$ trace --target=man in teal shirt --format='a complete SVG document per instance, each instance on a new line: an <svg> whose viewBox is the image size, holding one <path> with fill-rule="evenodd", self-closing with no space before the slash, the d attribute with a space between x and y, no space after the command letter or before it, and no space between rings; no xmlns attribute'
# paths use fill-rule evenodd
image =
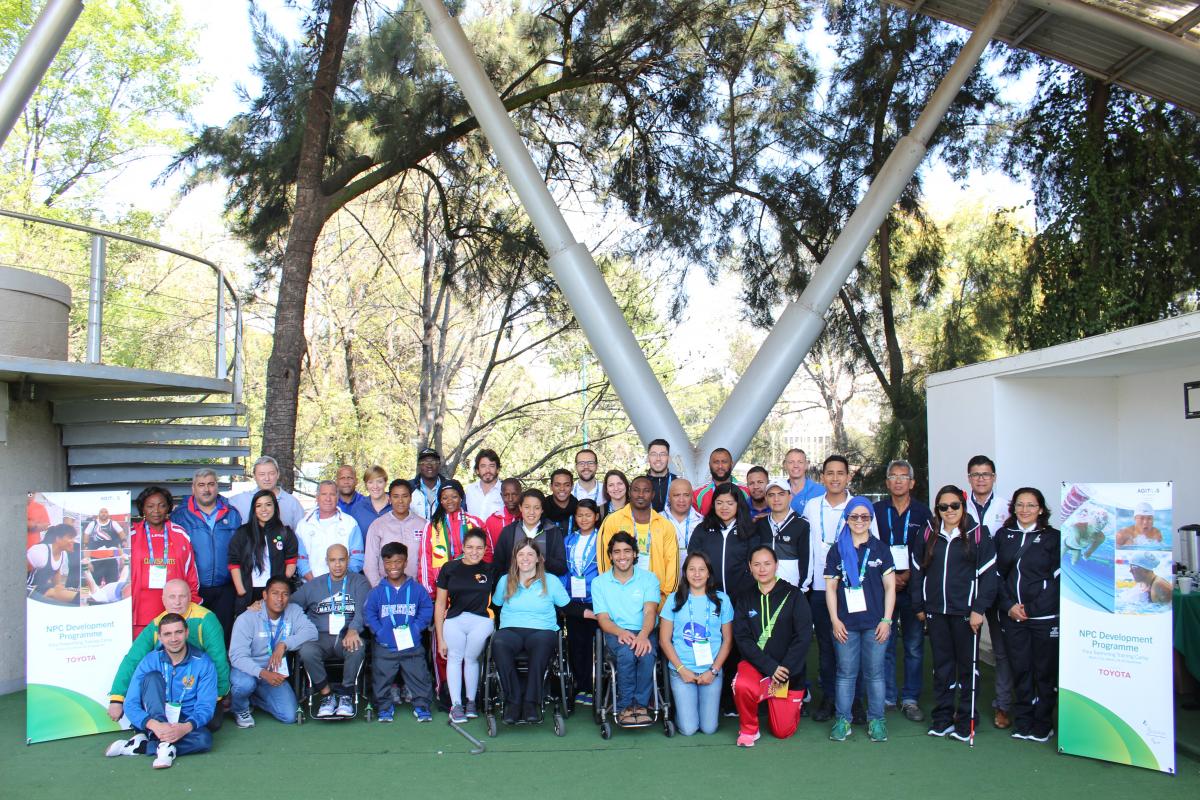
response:
<svg viewBox="0 0 1200 800"><path fill-rule="evenodd" d="M656 658L656 640L653 634L658 611L660 583L655 573L636 567L638 550L637 540L629 532L619 531L608 540L607 551L612 568L592 581L593 608L600 628L604 634L605 647L614 653L617 664L617 722L623 725L649 724L653 720L648 710Z"/></svg>

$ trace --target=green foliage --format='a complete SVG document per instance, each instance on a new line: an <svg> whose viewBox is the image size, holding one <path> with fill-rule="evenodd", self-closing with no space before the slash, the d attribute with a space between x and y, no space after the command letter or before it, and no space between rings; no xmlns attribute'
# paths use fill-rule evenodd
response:
<svg viewBox="0 0 1200 800"><path fill-rule="evenodd" d="M7 142L0 160L4 201L7 206L60 205L64 200L81 209L101 202L96 193L103 185L105 176L147 154L153 148L177 149L186 143L185 133L177 123L196 102L202 84L195 74L194 34L186 27L177 3L158 0L98 0L87 4ZM44 3L25 0L0 0L0 59L7 63L12 59Z"/></svg>
<svg viewBox="0 0 1200 800"><path fill-rule="evenodd" d="M1043 347L1162 318L1196 307L1200 276L1200 125L1193 114L1055 66L1043 66L1038 97L1015 131L1008 168L1033 180L1039 228L1029 247L1019 297L1013 313L1012 342L1023 348Z"/></svg>

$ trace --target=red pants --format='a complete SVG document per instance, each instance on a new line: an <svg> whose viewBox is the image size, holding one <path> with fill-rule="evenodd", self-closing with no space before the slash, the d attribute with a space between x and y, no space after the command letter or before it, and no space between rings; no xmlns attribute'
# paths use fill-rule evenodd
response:
<svg viewBox="0 0 1200 800"><path fill-rule="evenodd" d="M770 678L764 677L747 661L743 660L739 665L733 683L733 699L739 715L739 733L753 735L759 731L758 706L765 698L768 706L770 732L777 738L785 739L793 735L798 728L804 692L789 690L786 698L771 697Z"/></svg>

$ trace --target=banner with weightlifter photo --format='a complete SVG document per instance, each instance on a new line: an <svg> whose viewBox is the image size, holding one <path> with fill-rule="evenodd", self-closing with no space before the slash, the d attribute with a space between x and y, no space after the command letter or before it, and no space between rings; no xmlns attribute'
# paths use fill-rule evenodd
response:
<svg viewBox="0 0 1200 800"><path fill-rule="evenodd" d="M1058 747L1061 752L1175 773L1172 683L1172 488L1170 483L1124 483L1102 484L1062 483L1062 524L1060 674Z"/></svg>
<svg viewBox="0 0 1200 800"><path fill-rule="evenodd" d="M130 496L128 491L33 493L28 494L26 556L27 744L121 729L107 716L108 694L113 675L131 644L132 608L129 586L129 540Z"/></svg>

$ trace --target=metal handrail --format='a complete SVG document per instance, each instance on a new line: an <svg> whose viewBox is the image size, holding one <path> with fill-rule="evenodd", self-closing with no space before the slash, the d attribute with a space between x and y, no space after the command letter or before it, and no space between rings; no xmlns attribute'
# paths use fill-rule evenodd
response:
<svg viewBox="0 0 1200 800"><path fill-rule="evenodd" d="M224 321L224 304L227 296L232 298L234 314L233 375L233 402L240 403L243 384L243 320L242 303L235 286L217 264L194 254L156 242L112 231L60 220L55 220L0 208L0 216L33 223L45 224L92 235L87 335L87 362L101 363L100 347L102 326L101 317L105 278L106 240L112 239L165 252L206 266L213 271L218 279L216 319L214 335L216 344L215 377L221 380L229 379L229 362Z"/></svg>

